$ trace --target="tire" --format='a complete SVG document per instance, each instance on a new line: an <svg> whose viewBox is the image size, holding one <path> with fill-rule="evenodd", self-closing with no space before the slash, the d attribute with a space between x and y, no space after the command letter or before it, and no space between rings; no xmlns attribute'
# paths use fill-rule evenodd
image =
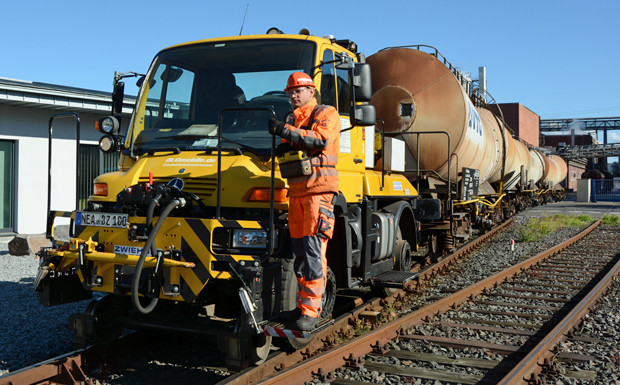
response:
<svg viewBox="0 0 620 385"><path fill-rule="evenodd" d="M408 272L412 270L413 264L411 249L410 245L408 241L400 239L396 241L396 258L397 266L396 266L399 271L404 271Z"/></svg>
<svg viewBox="0 0 620 385"><path fill-rule="evenodd" d="M321 304L322 310L320 315L321 319L326 319L331 317L334 309L337 288L335 275L328 265L326 275L326 286L322 297ZM296 350L306 347L314 338L314 334L310 334L310 336L303 338L298 338L291 335L287 336L286 340L289 348Z"/></svg>
<svg viewBox="0 0 620 385"><path fill-rule="evenodd" d="M323 320L331 317L334 309L337 290L336 278L331 268L328 265L326 273L326 284L321 301L321 306L322 310L320 316Z"/></svg>
<svg viewBox="0 0 620 385"><path fill-rule="evenodd" d="M294 272L294 259L286 259L281 259L282 269L282 280L281 287L282 289L281 306L282 311L289 311L294 309L297 305L297 299L298 285L296 276Z"/></svg>

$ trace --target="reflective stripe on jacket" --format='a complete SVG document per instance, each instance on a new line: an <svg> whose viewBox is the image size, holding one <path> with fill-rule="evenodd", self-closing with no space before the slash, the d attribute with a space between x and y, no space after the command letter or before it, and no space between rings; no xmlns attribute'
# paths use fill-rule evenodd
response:
<svg viewBox="0 0 620 385"><path fill-rule="evenodd" d="M301 196L318 193L331 192L337 194L339 187L339 180L337 171L335 167L337 163L339 151L340 117L335 108L331 106L318 106L314 99L293 111L294 116L289 119L281 135L283 139L292 143L293 147L308 150L313 168L313 173L308 176L293 177L288 179L289 189L289 196ZM312 116L314 122L309 122Z"/></svg>

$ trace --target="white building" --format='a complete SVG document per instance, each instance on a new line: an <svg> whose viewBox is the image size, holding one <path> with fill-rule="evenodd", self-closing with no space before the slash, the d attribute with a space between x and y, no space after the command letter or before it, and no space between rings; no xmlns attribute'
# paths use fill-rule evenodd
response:
<svg viewBox="0 0 620 385"><path fill-rule="evenodd" d="M49 124L53 114L66 114L54 118L52 131L51 210L73 211L76 207L76 194L83 203L92 190L92 180L99 173L116 168L117 153L103 155L98 149L98 142L101 135L95 128L95 121L111 113L111 93L47 84L0 78L0 233L45 233L47 213ZM122 116L122 132L124 134L135 98L126 98ZM80 124L80 161L76 159L77 116ZM80 168L80 181L76 181L77 162Z"/></svg>

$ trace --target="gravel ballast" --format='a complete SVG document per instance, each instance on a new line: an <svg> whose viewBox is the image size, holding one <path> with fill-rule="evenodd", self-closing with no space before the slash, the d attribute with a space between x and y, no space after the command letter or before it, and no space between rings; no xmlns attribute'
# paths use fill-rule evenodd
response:
<svg viewBox="0 0 620 385"><path fill-rule="evenodd" d="M38 258L33 254L22 256L13 256L8 253L8 244L12 237L0 237L0 299L0 349L0 375L4 374L72 350L73 346L73 332L68 329L68 318L70 314L84 311L89 301L84 301L52 307L45 307L38 303L33 284L39 264Z"/></svg>
<svg viewBox="0 0 620 385"><path fill-rule="evenodd" d="M9 255L7 245L11 238L0 238L0 305L0 375L7 373L69 351L73 349L73 332L67 328L68 318L70 314L84 311L89 301L85 301L53 307L45 307L39 304L32 284L38 267L38 261L34 254L19 257ZM510 265L517 263L561 242L579 232L580 228L565 228L535 243L517 243L514 251L510 250L511 240L516 238L514 230L510 229L496 237L486 246L474 253L481 257L471 258L461 266L458 274L438 279L433 287L428 290L423 301L445 296L451 292L464 287L473 280L480 280ZM339 375L340 378L351 378L373 382L398 383L399 378L378 378L377 374L361 373L351 370ZM401 343L400 348L431 352L440 348L420 342ZM596 318L605 317L605 323L619 319L620 310L618 306L609 306L603 314ZM492 333L487 333L480 338L491 343L496 336ZM609 345L601 355L610 355ZM620 371L618 367L609 369L613 374ZM454 352L466 356L474 353L467 352ZM613 360L606 364L608 368L616 363ZM503 337L497 336L497 343L507 342L498 339ZM596 345L587 349L597 349ZM498 359L494 356L484 358ZM425 381L415 383L434 383Z"/></svg>
<svg viewBox="0 0 620 385"><path fill-rule="evenodd" d="M442 277L438 277L419 299L415 300L415 307L448 295L473 283L540 253L579 233L583 228L563 228L535 242L523 243L516 242L513 251L510 242L518 238L514 226L495 237L487 244L460 263L457 271ZM609 306L610 302L617 304L618 297L613 294L604 301L604 311L597 311L589 318L584 329L605 330L602 336L606 343L602 344L590 344L586 347L576 346L575 351L601 358L602 364L573 365L569 368L563 368L563 371L595 370L598 379L591 382L571 379L564 376L561 380L549 383L566 384L600 383L604 379L609 379L611 383L620 384L620 361L617 348L617 334L609 333L610 325L616 325L620 317L620 306ZM497 333L475 332L465 329L442 328L437 325L430 324L417 327L414 334L430 334L458 338L460 333L464 333L463 338L468 334L475 334L478 340L489 343L517 345L528 338L520 336L509 336ZM422 341L411 342L407 341L398 341L390 344L393 349L432 353L440 351L448 352L451 357L468 357L501 360L501 356L486 351L481 356L479 350L444 348L434 344ZM396 377L362 369L346 369L337 369L334 375L338 378L375 383L398 383L409 382L417 384L431 384L436 385L442 383L434 380L414 379L410 377ZM418 366L449 372L462 373L468 369L447 366L431 367L423 363L409 362L406 366L418 367ZM395 364L394 359L380 356L366 356L367 360L391 364ZM616 345L615 354L610 345ZM523 218L518 216L516 223Z"/></svg>

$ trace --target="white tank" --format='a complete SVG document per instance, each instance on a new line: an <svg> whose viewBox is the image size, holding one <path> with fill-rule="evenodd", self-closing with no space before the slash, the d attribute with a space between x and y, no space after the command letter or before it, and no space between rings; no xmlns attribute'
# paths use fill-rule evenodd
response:
<svg viewBox="0 0 620 385"><path fill-rule="evenodd" d="M530 162L528 166L527 173L528 183L535 184L539 182L543 177L545 165L544 156L545 155L534 149L529 149L530 157Z"/></svg>

